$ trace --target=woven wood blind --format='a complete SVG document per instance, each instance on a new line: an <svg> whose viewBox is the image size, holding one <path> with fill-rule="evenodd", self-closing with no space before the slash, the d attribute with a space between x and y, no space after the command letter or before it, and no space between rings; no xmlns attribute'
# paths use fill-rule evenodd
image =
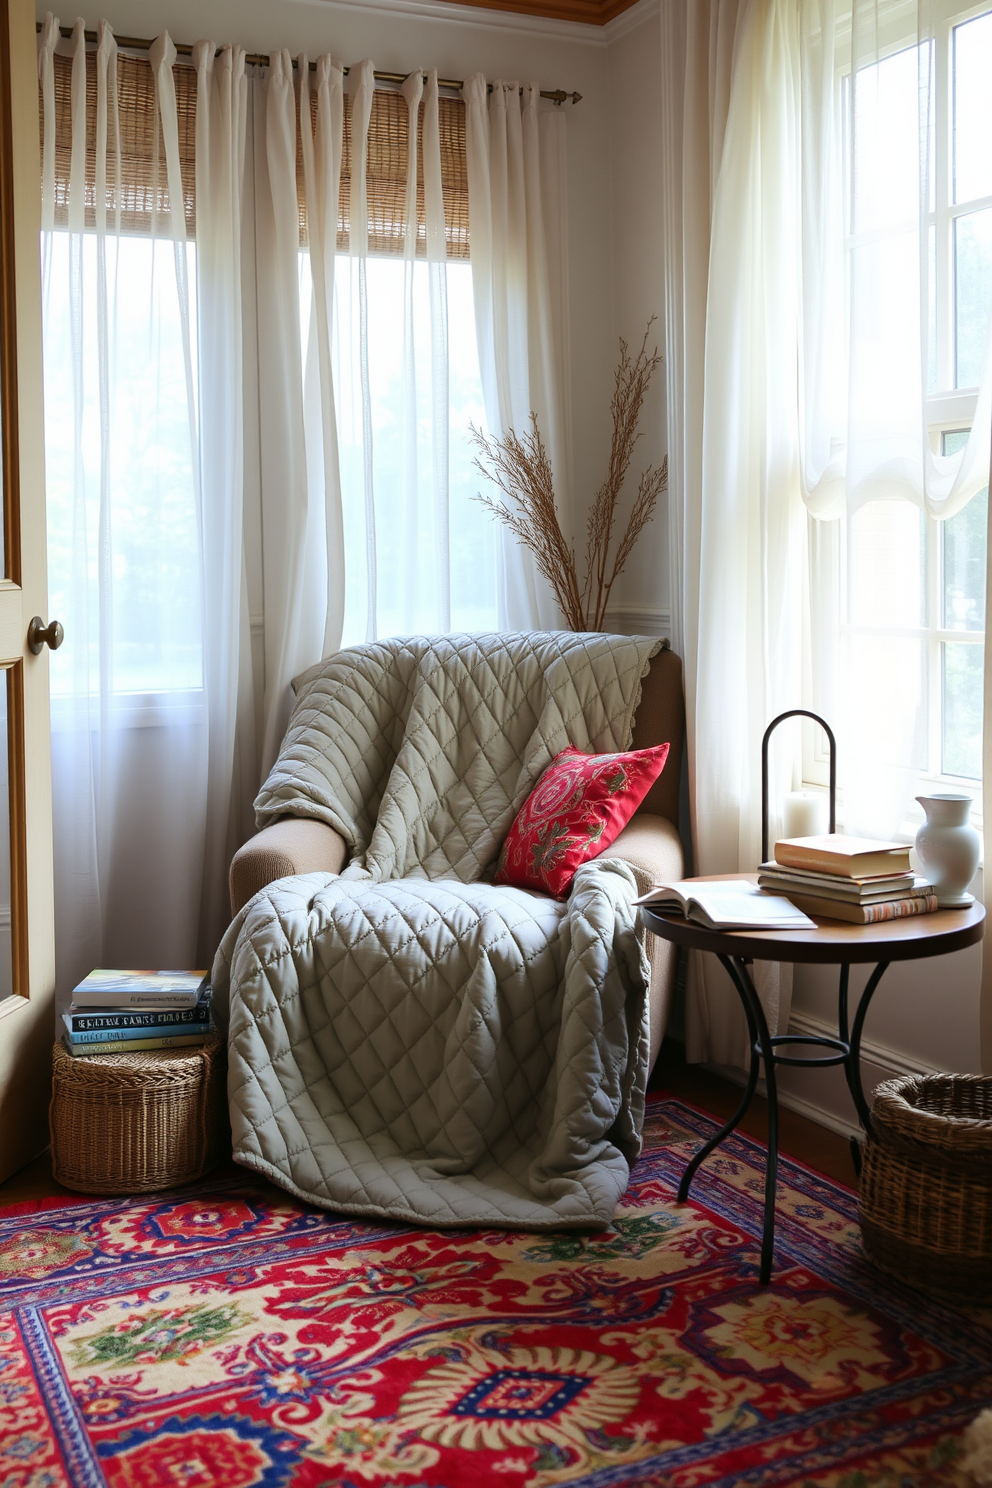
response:
<svg viewBox="0 0 992 1488"><path fill-rule="evenodd" d="M156 169L156 120L153 72L145 58L118 55L118 95L122 158L121 223L126 232L151 233L154 214L169 211L166 164L160 137ZM373 96L369 132L367 183L369 251L374 254L403 254L405 228L405 197L408 145L406 100L398 93L378 89ZM464 102L459 98L442 97L439 101L439 127L447 257L457 259L469 258L469 223ZM196 73L188 66L173 68L177 98L180 160L187 236L195 239L195 166ZM56 135L55 166L55 225L67 227L71 148L71 57L54 55ZM86 227L95 227L95 173L96 61L93 52L87 55ZM346 252L350 243L351 131L351 98L344 96L344 130L337 244ZM422 158L423 104L418 125L418 255L427 251ZM301 246L308 242L301 143L297 139L297 179ZM114 162L108 157L108 213L113 213ZM317 100L311 93L311 109L315 128ZM39 113L43 133L43 110L39 91Z"/></svg>
<svg viewBox="0 0 992 1488"><path fill-rule="evenodd" d="M131 233L151 233L154 213L167 214L169 209L166 163L155 107L153 70L146 59L120 54L117 63L118 106L121 137L121 229ZM55 225L67 227L72 134L71 121L71 57L54 55L55 122ZM179 147L187 236L195 238L195 184L194 161L196 97L196 75L192 67L173 68L177 100ZM87 110L85 221L87 228L95 228L96 112L96 56L91 52L86 55ZM112 219L115 166L111 123L108 117L107 206ZM43 105L39 88L39 111L43 138ZM158 133L158 158L156 163L156 137Z"/></svg>
<svg viewBox="0 0 992 1488"><path fill-rule="evenodd" d="M401 94L378 89L373 96L368 137L367 188L369 251L373 254L403 254L405 234L405 199L408 158L408 104ZM464 101L459 98L439 98L439 127L443 199L448 259L469 259L469 215ZM339 250L347 251L350 241L350 201L352 160L351 97L344 95L344 125L337 242ZM417 255L426 253L426 230L422 146L424 104L420 106L417 135ZM302 145L297 139L297 179L301 245L307 241L307 230ZM317 97L311 94L311 116L316 129Z"/></svg>

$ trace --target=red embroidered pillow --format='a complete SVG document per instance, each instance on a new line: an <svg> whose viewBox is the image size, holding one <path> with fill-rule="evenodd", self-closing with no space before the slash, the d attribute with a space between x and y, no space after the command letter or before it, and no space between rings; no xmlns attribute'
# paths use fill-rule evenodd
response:
<svg viewBox="0 0 992 1488"><path fill-rule="evenodd" d="M610 846L625 826L664 767L670 747L667 743L647 749L615 754L588 754L570 745L554 758L521 808L504 842L494 879L495 883L546 891L559 898L566 896L578 867Z"/></svg>

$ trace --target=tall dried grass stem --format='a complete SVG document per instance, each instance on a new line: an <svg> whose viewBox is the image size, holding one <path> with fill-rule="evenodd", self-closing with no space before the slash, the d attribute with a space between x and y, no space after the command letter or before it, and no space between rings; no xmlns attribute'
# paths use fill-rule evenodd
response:
<svg viewBox="0 0 992 1488"><path fill-rule="evenodd" d="M550 585L569 629L602 630L612 587L623 571L641 531L654 514L659 495L667 488L667 456L659 468L649 467L643 472L625 528L609 558L621 495L639 434L637 428L647 389L661 361L657 348L648 353L647 344L654 317L648 322L639 352L632 358L627 344L622 338L611 403L613 430L607 475L594 500L587 523L584 579L579 582L573 545L564 538L557 513L551 468L534 413L522 439L511 428L504 437L488 439L472 425L471 438L477 449L476 468L498 488L502 500L480 494L477 499L510 530L533 555L538 569Z"/></svg>

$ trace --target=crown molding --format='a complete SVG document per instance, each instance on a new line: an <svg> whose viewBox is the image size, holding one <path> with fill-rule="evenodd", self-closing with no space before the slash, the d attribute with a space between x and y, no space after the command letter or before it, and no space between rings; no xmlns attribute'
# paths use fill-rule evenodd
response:
<svg viewBox="0 0 992 1488"><path fill-rule="evenodd" d="M579 0L578 6L571 0L549 0L547 5L536 0L469 0L291 0L292 3L315 8L353 10L387 17L400 15L480 29L509 30L531 36L601 46L606 45L604 23L564 14L568 10L597 8L600 0Z"/></svg>
<svg viewBox="0 0 992 1488"><path fill-rule="evenodd" d="M602 28L636 5L638 0L441 0L442 4L481 9L524 17L529 16Z"/></svg>
<svg viewBox="0 0 992 1488"><path fill-rule="evenodd" d="M660 14L661 10L661 0L635 0L635 2L607 23L602 30L607 45L626 35Z"/></svg>

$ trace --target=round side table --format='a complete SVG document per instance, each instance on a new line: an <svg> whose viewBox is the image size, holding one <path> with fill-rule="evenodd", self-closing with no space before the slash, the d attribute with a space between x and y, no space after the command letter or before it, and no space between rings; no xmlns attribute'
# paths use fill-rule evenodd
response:
<svg viewBox="0 0 992 1488"><path fill-rule="evenodd" d="M742 1101L731 1119L698 1150L684 1171L678 1191L679 1202L685 1202L697 1168L738 1125L750 1105L763 1064L769 1113L763 1234L759 1277L762 1285L770 1281L773 1259L778 1146L778 1110L775 1065L824 1066L842 1064L858 1117L865 1131L871 1133L871 1115L860 1080L860 1045L868 1006L890 963L946 954L976 943L984 934L985 909L977 902L966 909L945 910L862 926L814 915L816 930L710 930L682 917L641 907L646 929L674 944L715 954L727 972L741 1000L749 1030L750 1066ZM838 1036L771 1034L748 968L754 960L794 963L839 965ZM850 965L875 963L851 1023L848 994ZM720 875L756 882L756 874ZM786 1048L799 1046L806 1052L786 1053Z"/></svg>

